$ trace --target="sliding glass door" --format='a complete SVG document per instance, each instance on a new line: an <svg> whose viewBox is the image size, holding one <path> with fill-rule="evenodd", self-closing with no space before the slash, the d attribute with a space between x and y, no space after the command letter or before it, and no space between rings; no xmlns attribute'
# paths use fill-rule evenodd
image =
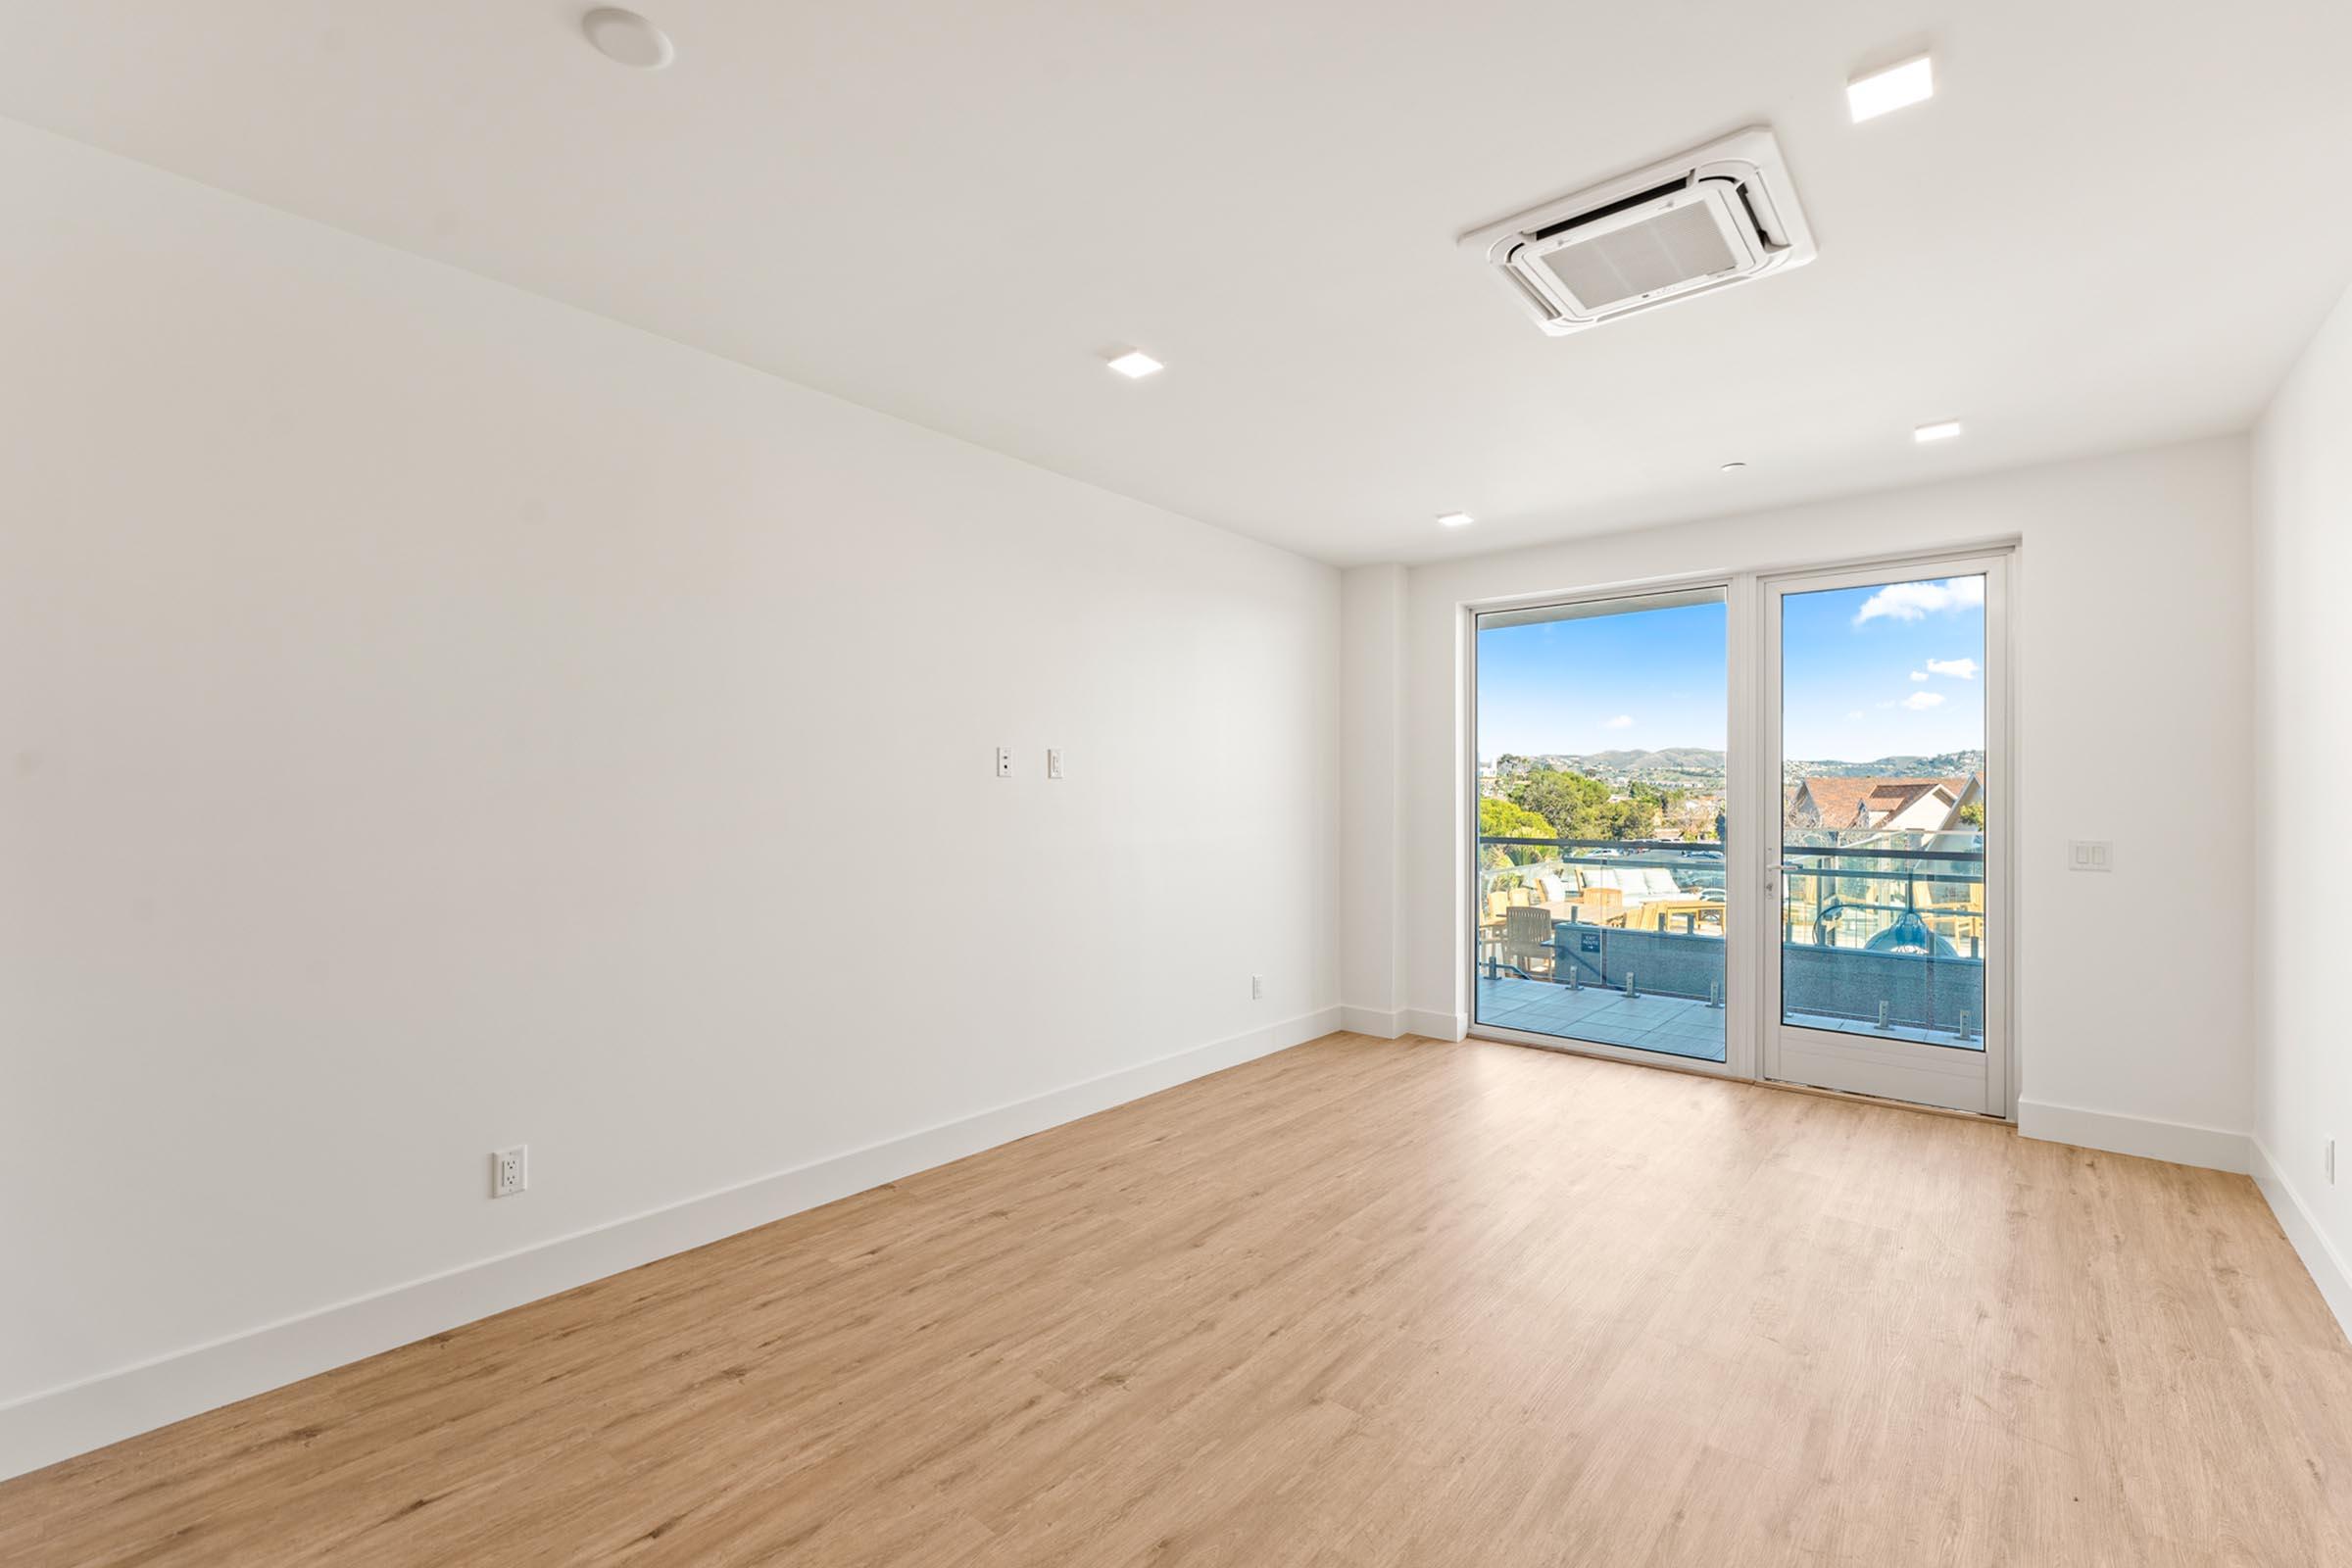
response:
<svg viewBox="0 0 2352 1568"><path fill-rule="evenodd" d="M1775 946L1766 962L1762 1073L1776 1079L1994 1114L2006 1113L2005 973L1993 959L2005 935L2001 858L1990 849L2005 826L2005 560L1996 557L1937 563L1933 573L1843 572L1774 580L1765 585L1767 738L1773 747L1782 795L1775 851L1764 868Z"/></svg>
<svg viewBox="0 0 2352 1568"><path fill-rule="evenodd" d="M1471 1026L1486 1037L1998 1114L2008 1111L2006 921L2006 557L1989 554L1865 570L1734 577L1718 583L1478 612L1472 625L1473 862L1470 880Z"/></svg>
<svg viewBox="0 0 2352 1568"><path fill-rule="evenodd" d="M1477 812L1473 1021L1489 1030L1620 1054L1726 1064L1727 948L1733 936L1723 837L1727 823L1728 608L1725 590L1716 587L1481 614L1476 629Z"/></svg>

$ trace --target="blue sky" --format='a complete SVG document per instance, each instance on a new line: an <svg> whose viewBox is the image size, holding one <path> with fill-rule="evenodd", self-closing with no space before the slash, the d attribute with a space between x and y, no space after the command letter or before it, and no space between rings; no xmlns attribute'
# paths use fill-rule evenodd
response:
<svg viewBox="0 0 2352 1568"><path fill-rule="evenodd" d="M1790 595L1784 602L1784 712L1788 757L1805 760L1869 760L1897 754L1930 754L1982 747L1984 636L1981 577ZM1479 634L1479 756L1488 760L1502 753L1586 753L1624 748L1724 747L1726 730L1726 611L1719 603L1499 628Z"/></svg>
<svg viewBox="0 0 2352 1568"><path fill-rule="evenodd" d="M1783 607L1784 722L1788 757L1803 760L1869 760L1891 755L1925 755L1983 748L1984 633L1981 576L1787 596Z"/></svg>
<svg viewBox="0 0 2352 1568"><path fill-rule="evenodd" d="M1502 753L1576 753L1681 746L1724 748L1727 716L1726 609L1717 603L1482 630L1479 643L1479 756L1488 760Z"/></svg>

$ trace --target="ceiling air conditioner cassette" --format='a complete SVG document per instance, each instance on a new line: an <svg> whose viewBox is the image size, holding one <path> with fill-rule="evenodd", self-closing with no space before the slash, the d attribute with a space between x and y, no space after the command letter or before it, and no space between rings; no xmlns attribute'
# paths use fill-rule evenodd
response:
<svg viewBox="0 0 2352 1568"><path fill-rule="evenodd" d="M1776 140L1769 127L1754 127L1471 232L1459 244L1495 269L1508 288L1547 334L1565 335L1638 313L1803 265L1817 254Z"/></svg>

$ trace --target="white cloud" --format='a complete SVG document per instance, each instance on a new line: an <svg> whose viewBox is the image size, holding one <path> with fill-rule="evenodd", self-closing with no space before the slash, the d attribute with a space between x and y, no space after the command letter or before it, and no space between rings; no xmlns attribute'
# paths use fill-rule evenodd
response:
<svg viewBox="0 0 2352 1568"><path fill-rule="evenodd" d="M1926 670L1913 670L1908 677L1914 682L1926 682L1930 677Z"/></svg>
<svg viewBox="0 0 2352 1568"><path fill-rule="evenodd" d="M1950 613L1984 605L1984 578L1962 577L1939 581L1923 581L1889 584L1872 595L1857 612L1854 623L1858 626L1873 619L1885 617L1905 621L1918 621L1930 613Z"/></svg>
<svg viewBox="0 0 2352 1568"><path fill-rule="evenodd" d="M1927 672L1964 680L1975 678L1981 666L1970 657L1947 661L1927 660ZM1915 673L1912 679L1923 680L1928 677L1922 673Z"/></svg>
<svg viewBox="0 0 2352 1568"><path fill-rule="evenodd" d="M1862 720L1866 716L1863 710L1851 710L1846 714L1847 720Z"/></svg>
<svg viewBox="0 0 2352 1568"><path fill-rule="evenodd" d="M1914 711L1923 711L1941 706L1946 700L1941 694L1928 691L1914 692L1898 705Z"/></svg>
<svg viewBox="0 0 2352 1568"><path fill-rule="evenodd" d="M1611 729L1624 729L1632 727L1635 721L1630 714L1620 714L1606 720L1605 727Z"/></svg>

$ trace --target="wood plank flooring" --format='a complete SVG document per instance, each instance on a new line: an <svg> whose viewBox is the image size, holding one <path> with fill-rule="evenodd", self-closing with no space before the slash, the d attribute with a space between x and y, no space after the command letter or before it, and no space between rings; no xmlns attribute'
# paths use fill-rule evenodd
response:
<svg viewBox="0 0 2352 1568"><path fill-rule="evenodd" d="M2313 1565L2352 1563L2352 1352L2247 1179L2019 1140L2005 1128L1507 1047L1330 1038L0 1485L0 1564L792 1564L802 1568L1021 1568L1823 1564Z"/></svg>

